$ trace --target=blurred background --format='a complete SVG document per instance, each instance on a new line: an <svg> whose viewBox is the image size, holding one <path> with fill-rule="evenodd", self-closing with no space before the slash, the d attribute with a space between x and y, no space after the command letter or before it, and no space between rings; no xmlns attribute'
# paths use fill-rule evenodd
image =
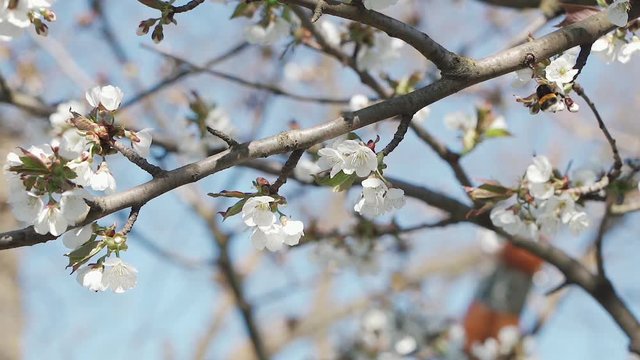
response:
<svg viewBox="0 0 640 360"><path fill-rule="evenodd" d="M491 318L515 326L520 359L628 359L627 338L590 295L571 287L547 296L546 292L562 282L562 275L548 265L512 265L498 236L466 222L381 236L338 236L306 242L277 253L254 250L247 229L236 216L224 222L216 214L232 204L224 199L207 197L205 193L226 190L252 191L251 181L261 176L273 181L277 176L247 167L232 168L157 198L145 206L129 238L129 250L122 257L138 269L138 287L123 294L89 292L68 273L65 247L58 241L0 253L0 359L253 359L256 336L273 359L463 359L464 334L473 324L474 307L486 300L482 294L494 282L508 287L503 300L517 308ZM0 74L9 88L40 100L42 110L70 100L83 101L85 90L99 84L112 84L124 89L124 105L117 120L136 128L154 127L156 135L182 145L178 153L152 147L153 161L170 170L201 157L192 145L200 145L188 120L194 91L211 106L240 142L258 139L298 126L305 128L336 118L356 93L376 98L351 69L307 46L291 44L291 36L267 47L244 44L243 29L258 19L229 19L238 2L207 2L190 12L176 15L178 26L165 26L163 42L155 45L149 36L135 36L139 22L158 14L138 2L58 1L52 6L57 16L46 39L29 30L11 42L0 43ZM506 121L511 137L486 140L460 161L475 184L489 178L513 185L524 172L534 154L545 154L558 169L608 169L611 159L608 147L584 103L580 112L531 115L514 97L531 94L534 88L514 89L512 74L471 87L431 106L422 126L454 151L462 151L461 134L446 127L443 119L456 111L475 117L476 106L488 106ZM401 0L383 13L412 24L453 51L476 58L493 55L534 30L536 37L552 31L560 18L540 26L539 10L515 10L473 1ZM640 109L638 58L623 66L592 55L579 80L602 113L625 158L638 156L640 127L635 115ZM352 212L360 190L341 193L290 181L280 191L288 200L287 214L323 231L349 234L360 221ZM439 191L469 205L468 199L447 165L410 130L402 144L388 157L386 176ZM621 296L636 313L640 310L640 286L636 277L635 256L640 250L638 214L616 218L606 236L604 257L608 273ZM15 107L4 99L0 105L0 156L19 147L49 142L51 129L47 112ZM591 248L604 204L587 204L593 226L579 236L561 231L552 243L591 265ZM422 75L421 87L437 77L434 67L406 44L398 57L384 69L385 76L397 80L415 73ZM344 99L343 105L299 101L193 69L234 49L233 55L213 65L216 71L306 96ZM405 208L376 220L377 224L395 224L401 228L442 220L442 212L410 197ZM149 180L149 176L131 163L113 158L112 170L121 191ZM383 145L392 138L397 123L388 121L356 132L365 140L381 136ZM6 187L0 185L0 227L2 231L18 228L6 204ZM127 211L100 220L101 225L126 222ZM513 268L520 272L516 280L503 280L501 273ZM325 14L321 19L346 27L348 22ZM263 164L282 164L286 157L272 157ZM476 327L496 327L483 318ZM502 343L512 334L502 332ZM184 64L164 52L188 61Z"/></svg>

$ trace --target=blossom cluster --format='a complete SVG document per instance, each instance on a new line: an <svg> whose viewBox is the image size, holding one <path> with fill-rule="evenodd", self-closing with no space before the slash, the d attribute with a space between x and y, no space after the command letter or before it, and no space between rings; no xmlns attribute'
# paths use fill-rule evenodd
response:
<svg viewBox="0 0 640 360"><path fill-rule="evenodd" d="M375 143L371 142L368 146L359 141L350 139L339 142L335 142L332 146L323 148L318 151L319 156L318 165L322 171L330 170L329 178L343 179L341 185L345 183L349 185L357 177L369 177L362 181L363 192L359 200L354 206L354 210L363 216L371 218L403 207L405 202L403 189L389 188L378 170L378 157L372 149Z"/></svg>
<svg viewBox="0 0 640 360"><path fill-rule="evenodd" d="M590 224L589 218L585 212L580 210L580 205L576 203L577 197L564 189L567 185L566 180L555 176L553 169L548 159L543 156L536 156L527 170L516 196L516 204L511 204L508 199L498 202L491 211L490 218L494 225L499 227L509 234L534 239L541 235L546 236L551 236L555 234L561 225L567 225L575 234L587 228Z"/></svg>
<svg viewBox="0 0 640 360"><path fill-rule="evenodd" d="M94 290L104 290L109 288L117 292L123 292L135 285L135 269L117 259L104 261L111 254L126 250L126 236L115 236L114 228L105 229L92 225L66 231L85 219L90 209L87 203L94 196L87 190L115 192L116 184L105 157L115 154L114 143L128 138L134 151L141 157L148 157L152 139L150 129L130 131L115 123L114 115L122 101L123 93L118 87L108 86L91 88L85 95L88 106L78 102L63 103L58 106L58 111L49 117L55 137L50 144L20 148L18 152L10 152L3 167L10 189L8 202L15 217L19 220L32 225L37 233L58 236L64 234L63 243L71 249L69 266L75 271L105 247L109 252L88 269L79 272L78 279L84 285ZM97 272L104 273L104 286L96 286ZM102 241L95 240L97 236L102 236Z"/></svg>
<svg viewBox="0 0 640 360"><path fill-rule="evenodd" d="M259 250L267 249L274 252L282 249L284 244L291 246L297 245L304 234L304 224L300 221L292 220L283 215L279 217L280 223L277 223L277 218L274 212L277 208L276 199L270 196L255 196L247 199L242 208L242 218L245 224L253 229L251 237L252 242L255 248Z"/></svg>
<svg viewBox="0 0 640 360"><path fill-rule="evenodd" d="M63 244L72 251L68 254L69 266L77 273L76 278L81 285L93 291L105 291L109 289L116 293L122 293L135 287L137 282L137 271L133 266L122 261L119 256L121 252L127 249L127 238L125 234L115 232L115 226L103 228L93 223L68 231L62 238ZM106 247L108 253L101 257L94 263L81 267ZM114 253L116 257L110 257Z"/></svg>
<svg viewBox="0 0 640 360"><path fill-rule="evenodd" d="M0 0L0 40L5 41L9 41L20 34L24 28L33 25L38 35L46 36L48 32L48 27L44 22L51 22L56 20L56 14L50 9L52 1L48 0L21 0L17 1L5 0Z"/></svg>

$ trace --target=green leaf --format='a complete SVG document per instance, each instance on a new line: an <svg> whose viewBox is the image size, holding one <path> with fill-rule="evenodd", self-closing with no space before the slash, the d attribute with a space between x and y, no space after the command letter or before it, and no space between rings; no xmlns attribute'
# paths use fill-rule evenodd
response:
<svg viewBox="0 0 640 360"><path fill-rule="evenodd" d="M483 136L486 138L493 138L508 137L513 135L507 130L505 129L495 128L493 129L488 129L488 130L484 132Z"/></svg>
<svg viewBox="0 0 640 360"><path fill-rule="evenodd" d="M103 241L97 241L93 240L86 243L77 249L65 255L69 257L69 264L66 266L72 268L72 273L76 271L79 267L88 261L105 247L106 243ZM95 239L95 235L93 235L93 239Z"/></svg>
<svg viewBox="0 0 640 360"><path fill-rule="evenodd" d="M249 198L243 198L230 207L225 211L223 212L219 212L223 217L223 221L230 217L231 217L241 212L243 206L247 200Z"/></svg>
<svg viewBox="0 0 640 360"><path fill-rule="evenodd" d="M353 182L357 179L357 175L354 173L349 175L344 173L345 172L341 171L332 178L328 176L322 177L315 177L316 183L323 186L329 186L333 188L333 191L338 192L346 190L352 186Z"/></svg>

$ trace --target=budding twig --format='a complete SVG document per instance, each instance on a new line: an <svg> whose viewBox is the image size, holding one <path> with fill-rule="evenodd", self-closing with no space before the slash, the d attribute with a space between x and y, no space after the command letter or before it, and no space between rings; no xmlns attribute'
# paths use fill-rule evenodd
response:
<svg viewBox="0 0 640 360"><path fill-rule="evenodd" d="M385 156L389 155L400 143L403 139L409 127L411 121L413 117L413 114L403 114L397 129L392 140L388 144L382 151Z"/></svg>
<svg viewBox="0 0 640 360"><path fill-rule="evenodd" d="M165 170L155 165L151 164L132 149L127 147L120 143L115 141L110 145L128 159L128 160L147 172L155 178L160 176L165 173Z"/></svg>
<svg viewBox="0 0 640 360"><path fill-rule="evenodd" d="M210 126L206 126L207 131L214 136L218 137L219 138L225 142L229 147L237 146L239 143L227 134L221 131L214 129Z"/></svg>
<svg viewBox="0 0 640 360"><path fill-rule="evenodd" d="M299 149L293 151L285 163L282 168L279 176L275 182L270 186L270 193L275 194L279 192L280 187L286 183L287 179L292 172L295 167L303 154L305 150L303 149Z"/></svg>

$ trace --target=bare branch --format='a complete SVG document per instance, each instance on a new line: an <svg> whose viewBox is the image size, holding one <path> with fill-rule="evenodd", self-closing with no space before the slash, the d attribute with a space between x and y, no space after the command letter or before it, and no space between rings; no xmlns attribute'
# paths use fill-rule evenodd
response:
<svg viewBox="0 0 640 360"><path fill-rule="evenodd" d="M117 141L112 141L114 142L110 145L122 154L131 162L139 167L151 175L155 178L163 175L167 172L161 168L152 164L151 164L132 149L128 147Z"/></svg>
<svg viewBox="0 0 640 360"><path fill-rule="evenodd" d="M212 135L217 137L224 141L229 147L237 146L239 143L228 135L221 131L214 129L209 126L206 126L207 131Z"/></svg>

